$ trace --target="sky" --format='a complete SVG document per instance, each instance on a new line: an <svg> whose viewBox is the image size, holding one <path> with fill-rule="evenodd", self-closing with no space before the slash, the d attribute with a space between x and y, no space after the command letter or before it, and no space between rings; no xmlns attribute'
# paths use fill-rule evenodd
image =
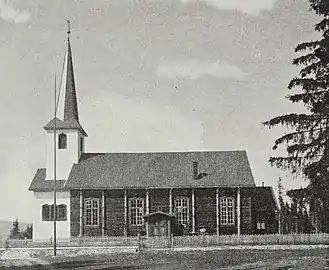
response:
<svg viewBox="0 0 329 270"><path fill-rule="evenodd" d="M86 141L86 152L126 152L213 150L247 150L256 185L271 185L276 190L278 177L282 177L285 189L298 188L307 184L302 178L291 178L290 173L271 167L268 162L269 156L283 154L284 150L272 151L273 142L285 130L265 128L261 123L280 114L304 110L301 106L292 104L284 97L289 93L287 86L290 80L298 74L298 69L292 65L295 47L298 43L317 38L312 28L319 18L310 12L307 0L113 0L47 1L43 0L0 0L0 122L2 129L0 144L0 220L12 220L17 217L23 221L31 221L29 211L33 204L33 196L28 187L37 169L46 166L46 133L42 127L53 118L53 101L54 74L60 75L65 49L67 18L71 21L71 42L79 107L80 121L89 136Z"/></svg>

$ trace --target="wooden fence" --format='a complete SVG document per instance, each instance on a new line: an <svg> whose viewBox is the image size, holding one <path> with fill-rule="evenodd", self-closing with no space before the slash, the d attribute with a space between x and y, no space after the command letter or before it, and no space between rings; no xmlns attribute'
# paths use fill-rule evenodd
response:
<svg viewBox="0 0 329 270"><path fill-rule="evenodd" d="M291 234L281 235L277 234L261 235L222 235L218 236L214 235L210 235L163 237L152 237L146 238L145 236L129 237L89 237L65 239L58 239L57 244L58 247L133 247L137 249L178 248L176 247L202 247L225 246L248 245L315 245L322 244L329 245L329 234L323 233L317 234ZM48 240L41 241L23 240L7 240L1 242L0 247L5 248L33 248L52 247L53 243L51 238Z"/></svg>
<svg viewBox="0 0 329 270"><path fill-rule="evenodd" d="M281 235L277 234L253 235L222 235L218 236L208 235L200 236L178 237L174 237L173 241L175 242L172 244L176 247L197 247L222 246L229 245L227 246L242 245L302 245L329 244L329 234L326 234L289 234Z"/></svg>

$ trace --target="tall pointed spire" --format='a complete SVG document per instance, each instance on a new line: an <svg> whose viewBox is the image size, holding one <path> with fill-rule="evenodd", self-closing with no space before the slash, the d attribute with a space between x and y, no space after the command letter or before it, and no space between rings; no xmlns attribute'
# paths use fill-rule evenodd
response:
<svg viewBox="0 0 329 270"><path fill-rule="evenodd" d="M69 36L70 34L70 30L68 30L67 46L67 64L65 72L66 72L66 77L65 94L64 119L64 121L72 119L79 121L78 109L77 102L77 98L75 86L74 73L73 67L72 54Z"/></svg>
<svg viewBox="0 0 329 270"><path fill-rule="evenodd" d="M72 53L70 41L70 33L71 35L70 23L71 22L67 21L68 25L67 38L67 45L63 67L62 75L59 92L57 104L57 115L59 122L59 127L62 126L63 130L65 127L70 128L76 128L80 129L83 134L87 136L85 131L82 128L79 122L79 117L77 101L77 95L75 85L74 70L73 66ZM45 126L46 129L52 129L54 119Z"/></svg>

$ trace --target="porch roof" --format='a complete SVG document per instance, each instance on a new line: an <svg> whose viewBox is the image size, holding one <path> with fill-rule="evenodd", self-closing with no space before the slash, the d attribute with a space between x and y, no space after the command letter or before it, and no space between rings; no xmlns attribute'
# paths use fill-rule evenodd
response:
<svg viewBox="0 0 329 270"><path fill-rule="evenodd" d="M46 176L46 170L45 168L41 168L39 169L38 169L30 185L29 190L32 191L40 191L38 192L46 191L50 191L54 190L54 180L45 180ZM65 180L57 180L56 183L56 190L59 191L63 191L68 190L64 187L65 183Z"/></svg>

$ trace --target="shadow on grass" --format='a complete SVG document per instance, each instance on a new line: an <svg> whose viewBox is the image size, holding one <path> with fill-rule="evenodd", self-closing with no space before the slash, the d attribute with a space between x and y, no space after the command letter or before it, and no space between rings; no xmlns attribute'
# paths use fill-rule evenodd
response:
<svg viewBox="0 0 329 270"><path fill-rule="evenodd" d="M26 266L28 265L20 266L6 266L0 267L0 269L18 269L16 270L31 269L41 270L48 269L77 269L75 268L84 269L88 269L89 267L93 267L98 266L103 268L101 269L107 269L112 270L116 269L121 270L126 270L141 269L140 267L124 266L119 266L117 265L113 266L109 266L107 262L105 261L93 260L89 260L91 261L74 261L66 262L54 263L46 265L42 265L38 264L39 265Z"/></svg>
<svg viewBox="0 0 329 270"><path fill-rule="evenodd" d="M94 260L90 260L88 261L75 261L67 262L55 263L48 265L52 268L57 269L76 269L74 268L88 269L88 267L102 266L102 269L118 269L127 270L138 269L138 268L130 266L117 266L119 265L112 266L108 266L108 263L105 261Z"/></svg>

